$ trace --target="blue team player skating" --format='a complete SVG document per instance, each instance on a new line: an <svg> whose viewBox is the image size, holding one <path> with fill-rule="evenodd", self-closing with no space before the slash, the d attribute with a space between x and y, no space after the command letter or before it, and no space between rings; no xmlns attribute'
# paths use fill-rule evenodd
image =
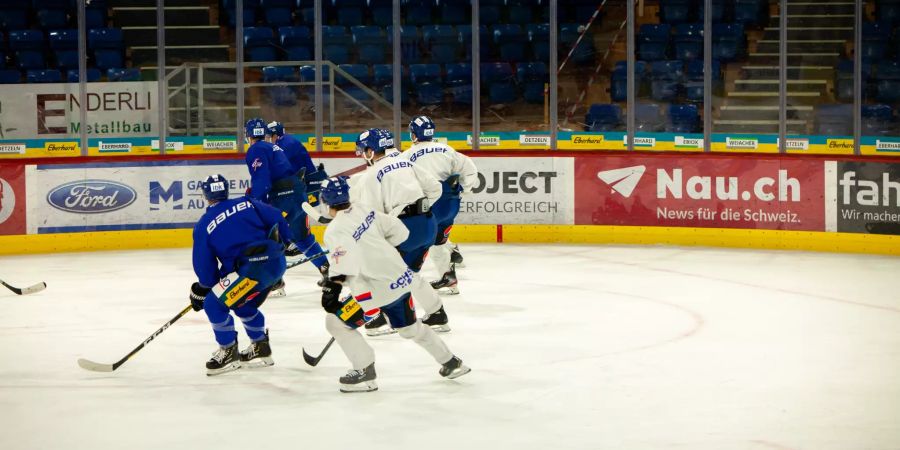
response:
<svg viewBox="0 0 900 450"><path fill-rule="evenodd" d="M429 283L419 274L428 250L434 242L437 226L430 207L441 197L442 189L439 181L402 156L395 148L393 136L388 130L370 129L360 134L356 143L356 153L365 159L368 169L352 179L356 198L360 204L379 212L397 217L409 230L409 237L397 247L403 259L414 274L411 288L414 299L427 313L422 322L438 331L449 332L448 318L441 301ZM392 332L383 314L366 325L367 334L373 336Z"/></svg>
<svg viewBox="0 0 900 450"><path fill-rule="evenodd" d="M449 241L450 233L456 217L459 212L462 192L470 192L478 183L477 169L473 161L469 157L457 152L447 144L434 141L435 123L427 116L418 116L409 123L409 131L413 145L401 155L438 180L442 186L442 196L432 205L432 212L437 223L437 232L430 254L439 274L442 274L441 279L431 283L432 287L448 294L459 294L455 267L452 258L454 247Z"/></svg>
<svg viewBox="0 0 900 450"><path fill-rule="evenodd" d="M464 375L470 371L448 348L432 329L423 325L416 317L415 304L411 295L413 272L394 249L407 240L410 230L396 217L366 206L351 204L349 184L342 178L331 178L325 181L321 194L322 200L329 208L329 216L333 218L325 232L325 243L332 249L330 277L323 283L322 306L329 313L326 317L326 328L350 361L353 368L339 380L341 392L363 392L376 390L375 353L357 329L378 311L389 317L390 322L403 338L411 340L428 352L441 365L439 375L451 379ZM342 300L340 295L343 285L349 286L355 296Z"/></svg>
<svg viewBox="0 0 900 450"><path fill-rule="evenodd" d="M297 175L283 150L279 146L265 141L266 131L266 122L259 118L254 118L247 122L245 128L246 138L249 144L245 159L251 178L249 197L266 202L283 212L292 232L287 238L296 244L286 250L287 257L297 257L302 253L309 257L322 253L322 249L310 232L308 218L301 206L306 199L306 190L304 184ZM327 276L328 268L327 258L323 256L312 261L323 276ZM279 290L284 289L282 284L274 289Z"/></svg>
<svg viewBox="0 0 900 450"><path fill-rule="evenodd" d="M298 174L306 186L307 201L312 205L317 205L318 192L321 187L321 182L329 177L324 169L324 165L320 164L318 169L314 164L305 146L291 135L285 132L284 125L280 122L274 121L267 124L266 135L266 141L282 148L291 164L293 172Z"/></svg>
<svg viewBox="0 0 900 450"><path fill-rule="evenodd" d="M193 266L198 279L191 287L190 299L194 311L204 310L209 318L219 348L206 364L207 375L216 375L240 368L242 364L249 366L271 366L273 362L264 317L259 308L286 270L284 247L278 236L290 236L290 230L280 211L257 200L245 197L228 199L229 183L221 174L207 177L202 184L203 193L209 205L206 211L193 229ZM234 312L242 321L246 332L252 342L248 348L238 354L237 334L230 311Z"/></svg>

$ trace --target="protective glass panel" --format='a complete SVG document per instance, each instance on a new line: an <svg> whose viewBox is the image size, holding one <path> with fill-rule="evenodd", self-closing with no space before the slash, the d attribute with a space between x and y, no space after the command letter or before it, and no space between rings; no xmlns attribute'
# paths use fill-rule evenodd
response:
<svg viewBox="0 0 900 450"><path fill-rule="evenodd" d="M862 108L861 153L866 154L883 154L896 155L900 150L900 123L897 119L897 114L900 109L900 60L895 56L900 55L900 33L897 28L900 23L900 3L889 1L866 1L862 27ZM853 81L853 72L848 70L848 63L842 62L835 74L836 94L846 98Z"/></svg>

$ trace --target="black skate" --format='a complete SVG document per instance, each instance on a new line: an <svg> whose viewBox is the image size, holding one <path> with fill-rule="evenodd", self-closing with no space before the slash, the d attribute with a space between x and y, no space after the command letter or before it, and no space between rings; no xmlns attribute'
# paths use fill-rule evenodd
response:
<svg viewBox="0 0 900 450"><path fill-rule="evenodd" d="M322 288L324 285L325 280L329 278L329 270L330 266L327 262L324 265L317 269L319 270L322 277L321 279L317 281L317 285Z"/></svg>
<svg viewBox="0 0 900 450"><path fill-rule="evenodd" d="M454 244L451 250L451 262L460 268L464 268L465 266L463 257L459 250L458 245Z"/></svg>
<svg viewBox="0 0 900 450"><path fill-rule="evenodd" d="M269 342L268 330L266 330L266 335L264 339L251 343L244 351L240 352L240 359L244 367L254 368L272 366L274 362L271 356L272 354Z"/></svg>
<svg viewBox="0 0 900 450"><path fill-rule="evenodd" d="M452 264L449 272L444 273L441 279L436 281L431 282L432 289L438 290L438 294L455 295L459 294L458 283L455 271L455 266Z"/></svg>
<svg viewBox="0 0 900 450"><path fill-rule="evenodd" d="M376 382L376 372L374 367L374 363L361 370L351 369L348 373L339 379L340 385L340 391L345 393L366 392L376 391L378 388Z"/></svg>
<svg viewBox="0 0 900 450"><path fill-rule="evenodd" d="M450 361L444 363L439 371L440 375L448 379L455 379L468 373L472 370L463 364L459 357L453 356Z"/></svg>
<svg viewBox="0 0 900 450"><path fill-rule="evenodd" d="M269 293L268 298L279 297L286 297L285 288L285 283L283 279L279 279L272 287Z"/></svg>
<svg viewBox="0 0 900 450"><path fill-rule="evenodd" d="M448 317L444 310L443 305L439 310L432 314L427 315L422 319L422 323L430 327L437 332L449 332L450 328L448 324Z"/></svg>
<svg viewBox="0 0 900 450"><path fill-rule="evenodd" d="M380 336L398 332L391 327L383 313L379 313L376 317L365 325L366 333L369 336Z"/></svg>
<svg viewBox="0 0 900 450"><path fill-rule="evenodd" d="M206 362L207 376L213 376L239 369L241 366L240 357L238 352L237 341L227 347L220 347L213 354L210 360Z"/></svg>

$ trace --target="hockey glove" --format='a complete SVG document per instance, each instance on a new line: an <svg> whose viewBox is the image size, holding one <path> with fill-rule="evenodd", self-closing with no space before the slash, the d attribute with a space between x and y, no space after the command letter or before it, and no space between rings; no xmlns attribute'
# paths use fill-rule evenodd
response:
<svg viewBox="0 0 900 450"><path fill-rule="evenodd" d="M199 311L203 309L204 301L206 296L211 290L211 288L204 287L198 282L194 282L191 287L191 292L189 297L193 311Z"/></svg>
<svg viewBox="0 0 900 450"><path fill-rule="evenodd" d="M342 305L340 301L340 296L342 285L330 279L323 280L321 304L324 310L332 314L341 309Z"/></svg>
<svg viewBox="0 0 900 450"><path fill-rule="evenodd" d="M284 253L286 257L295 257L299 256L303 253L295 243L292 242L288 244L288 245L285 249Z"/></svg>

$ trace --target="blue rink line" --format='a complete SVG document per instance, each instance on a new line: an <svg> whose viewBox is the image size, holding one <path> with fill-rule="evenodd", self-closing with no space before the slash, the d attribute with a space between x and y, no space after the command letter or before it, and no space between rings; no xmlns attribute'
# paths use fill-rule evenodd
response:
<svg viewBox="0 0 900 450"><path fill-rule="evenodd" d="M43 227L38 227L37 234L68 233L106 231L148 230L171 229L192 229L196 222L188 222L186 223L168 223L146 224L101 225L81 226Z"/></svg>
<svg viewBox="0 0 900 450"><path fill-rule="evenodd" d="M221 160L175 160L124 162L99 162L64 164L37 164L37 170L75 169L86 168L136 167L173 166L200 166L223 165L245 165L245 160L227 159Z"/></svg>

